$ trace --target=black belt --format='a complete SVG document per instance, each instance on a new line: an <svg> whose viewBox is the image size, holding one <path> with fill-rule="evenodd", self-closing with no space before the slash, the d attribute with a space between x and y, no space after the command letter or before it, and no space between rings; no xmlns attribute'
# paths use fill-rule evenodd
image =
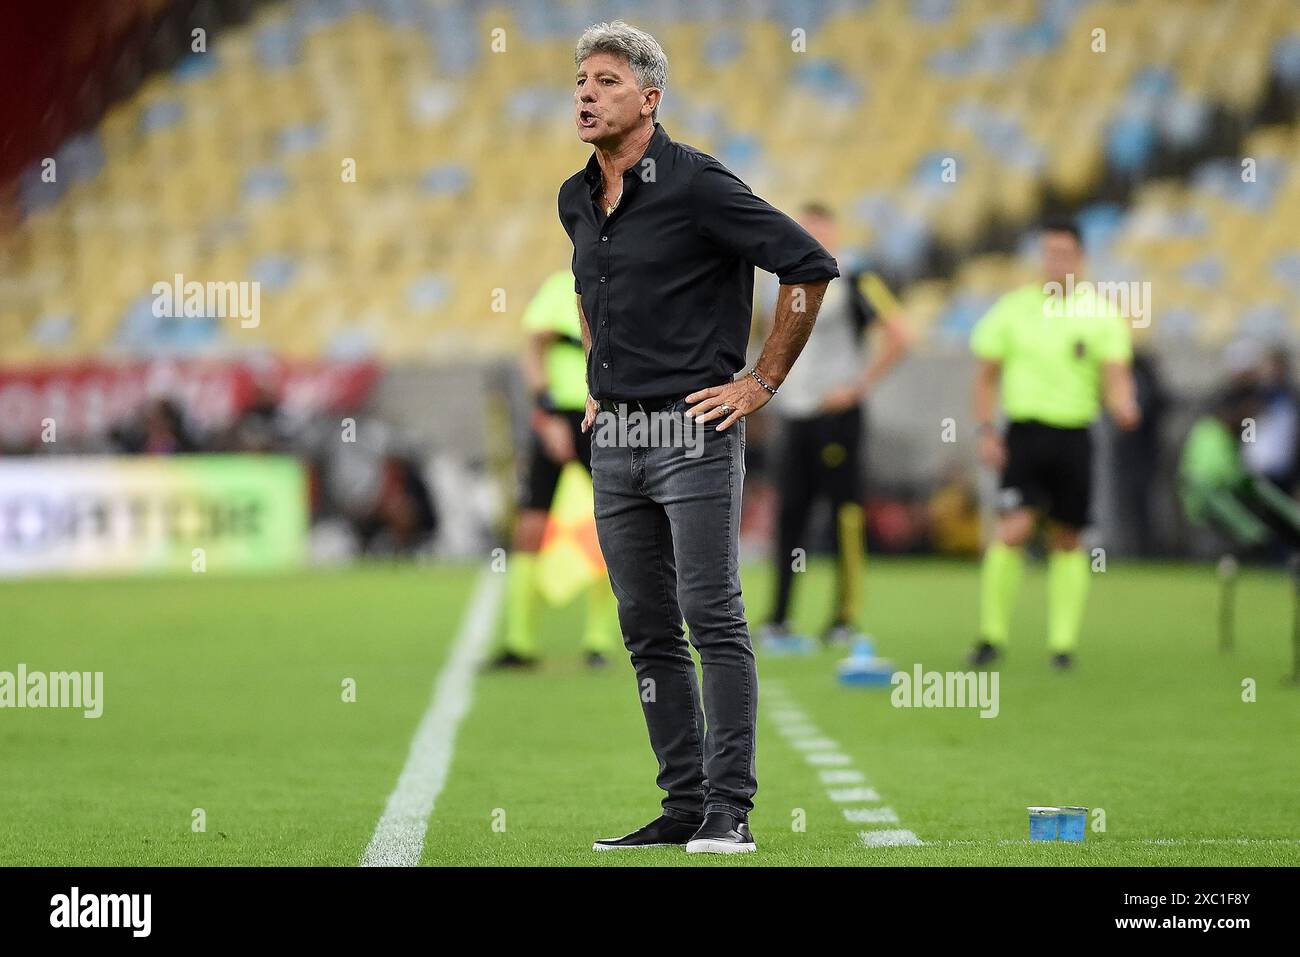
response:
<svg viewBox="0 0 1300 957"><path fill-rule="evenodd" d="M597 400L601 410L618 414L621 406L626 406L628 412L638 410L646 414L661 411L677 403L683 397L677 396L640 399L614 399L604 398Z"/></svg>

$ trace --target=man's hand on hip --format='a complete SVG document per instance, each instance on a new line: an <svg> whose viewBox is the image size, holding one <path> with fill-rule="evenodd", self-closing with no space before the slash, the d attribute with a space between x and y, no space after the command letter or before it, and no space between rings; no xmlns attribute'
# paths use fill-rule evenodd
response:
<svg viewBox="0 0 1300 957"><path fill-rule="evenodd" d="M685 402L692 404L685 414L700 423L722 419L716 430L722 431L741 418L758 410L772 398L771 393L761 387L752 376L746 375L740 379L724 385L712 387L697 391L687 396Z"/></svg>
<svg viewBox="0 0 1300 957"><path fill-rule="evenodd" d="M584 434L590 430L593 426L600 410L599 403L592 397L589 394L586 401L586 409L584 418L581 424L581 430Z"/></svg>

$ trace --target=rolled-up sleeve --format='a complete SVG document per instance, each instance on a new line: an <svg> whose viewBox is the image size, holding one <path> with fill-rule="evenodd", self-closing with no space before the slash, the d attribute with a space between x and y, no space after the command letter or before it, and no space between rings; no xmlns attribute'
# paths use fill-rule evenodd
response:
<svg viewBox="0 0 1300 957"><path fill-rule="evenodd" d="M707 164L694 174L689 192L697 229L702 236L767 271L776 274L782 285L833 279L840 275L834 257L795 221L757 196L733 173L715 161Z"/></svg>

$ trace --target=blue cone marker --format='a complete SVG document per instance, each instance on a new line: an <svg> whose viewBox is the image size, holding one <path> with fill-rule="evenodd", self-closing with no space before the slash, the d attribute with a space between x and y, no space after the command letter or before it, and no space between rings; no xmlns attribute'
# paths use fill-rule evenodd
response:
<svg viewBox="0 0 1300 957"><path fill-rule="evenodd" d="M890 687L894 667L890 661L875 656L874 645L869 637L863 636L854 640L850 656L838 663L839 680L843 685L865 687Z"/></svg>

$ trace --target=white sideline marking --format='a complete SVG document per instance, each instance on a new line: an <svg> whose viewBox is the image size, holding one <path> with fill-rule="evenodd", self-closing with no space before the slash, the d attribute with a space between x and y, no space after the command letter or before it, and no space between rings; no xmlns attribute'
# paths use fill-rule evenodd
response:
<svg viewBox="0 0 1300 957"><path fill-rule="evenodd" d="M887 807L878 808L847 808L843 809L844 818L851 823L864 824L872 823L877 824L895 824L900 821L894 809Z"/></svg>
<svg viewBox="0 0 1300 957"><path fill-rule="evenodd" d="M866 787L858 787L854 788L833 788L828 790L828 795L832 801L839 803L858 802L874 802L880 800L878 792L874 788Z"/></svg>
<svg viewBox="0 0 1300 957"><path fill-rule="evenodd" d="M865 776L856 769L844 766L853 764L849 756L836 750L838 746L832 739L826 738L786 695L783 686L772 684L768 697L777 705L772 713L778 731L794 749L800 751L808 764L837 767L817 771L823 785L859 785L852 787L828 787L826 793L831 800L838 803L863 802L880 802L880 796L874 788L865 786ZM920 846L924 844L914 832L899 827L859 831L859 838L866 847L907 846ZM889 806L842 808L845 819L852 824L898 824L898 814Z"/></svg>
<svg viewBox="0 0 1300 957"><path fill-rule="evenodd" d="M1274 838L1201 838L1199 839L1144 839L1143 843L1158 845L1184 845L1192 843L1203 845L1288 845L1300 843L1300 839Z"/></svg>
<svg viewBox="0 0 1300 957"><path fill-rule="evenodd" d="M1190 839L1165 838L1159 839L1122 839L1110 838L1108 843L1123 844L1141 843L1158 846L1182 846L1191 844L1212 845L1246 845L1250 846L1271 845L1289 845L1300 844L1300 839L1240 838L1212 838ZM969 840L950 839L929 842L929 846L944 846L948 847L969 846L1028 846L1042 844L1077 843L1073 842L1049 841L1040 842L1027 839Z"/></svg>
<svg viewBox="0 0 1300 957"><path fill-rule="evenodd" d="M816 765L847 765L851 763L850 757L841 753L827 752L813 752L815 753L805 754L805 758L808 763Z"/></svg>
<svg viewBox="0 0 1300 957"><path fill-rule="evenodd" d="M458 727L470 708L474 675L482 662L500 607L500 593L505 576L485 570L480 576L468 610L434 688L432 698L414 735L406 762L361 861L361 866L416 866L420 861L429 816L446 781Z"/></svg>
<svg viewBox="0 0 1300 957"><path fill-rule="evenodd" d="M865 777L862 772L855 770L846 770L835 769L819 771L819 777L823 784L857 784L865 782Z"/></svg>
<svg viewBox="0 0 1300 957"><path fill-rule="evenodd" d="M778 725L777 730L787 741L804 738L811 738L822 734L815 726L799 724L797 725Z"/></svg>
<svg viewBox="0 0 1300 957"><path fill-rule="evenodd" d="M920 840L912 831L904 829L884 829L885 830L862 831L859 835L864 844L869 847L900 846L918 846L922 844Z"/></svg>

